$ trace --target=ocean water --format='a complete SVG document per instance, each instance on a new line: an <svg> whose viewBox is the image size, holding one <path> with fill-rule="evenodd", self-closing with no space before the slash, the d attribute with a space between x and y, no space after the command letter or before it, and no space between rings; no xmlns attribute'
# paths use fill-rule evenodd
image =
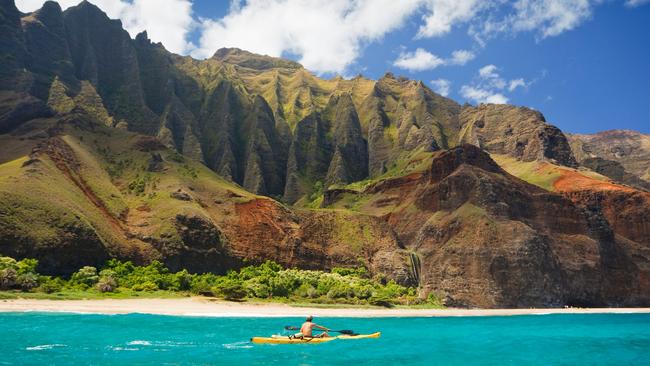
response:
<svg viewBox="0 0 650 366"><path fill-rule="evenodd" d="M492 317L396 318L321 318L316 321L333 329L352 329L360 333L382 331L382 338L348 341L336 341L320 344L280 345L255 345L249 342L250 336L265 336L282 332L285 325L300 325L300 318L222 318L162 316L137 314L123 315L91 315L48 313L0 313L0 365L295 365L613 365L650 365L650 314L582 315L551 315Z"/></svg>

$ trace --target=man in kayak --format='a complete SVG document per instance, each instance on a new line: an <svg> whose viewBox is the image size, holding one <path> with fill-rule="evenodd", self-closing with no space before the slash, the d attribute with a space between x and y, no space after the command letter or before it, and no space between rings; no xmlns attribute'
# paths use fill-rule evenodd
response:
<svg viewBox="0 0 650 366"><path fill-rule="evenodd" d="M309 315L306 320L302 325L300 331L300 336L308 338L318 338L329 337L329 334L326 332L331 329L315 324L313 321L313 316ZM323 333L313 336L313 329L316 329L324 331Z"/></svg>

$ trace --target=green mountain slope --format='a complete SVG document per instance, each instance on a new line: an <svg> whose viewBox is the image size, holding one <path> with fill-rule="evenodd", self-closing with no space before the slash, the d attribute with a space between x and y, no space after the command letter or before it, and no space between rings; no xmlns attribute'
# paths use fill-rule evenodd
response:
<svg viewBox="0 0 650 366"><path fill-rule="evenodd" d="M41 10L25 15L19 15L10 2L5 4L7 39L0 52L8 56L24 48L24 61L6 67L13 80L27 78L23 84L7 81L1 88L35 97L52 105L51 96L65 94L85 105L91 103L107 124L158 137L166 146L203 161L214 171L253 192L283 198L290 203L312 193L317 182L326 185L346 183L379 176L399 164L404 152L420 150L433 151L457 146L459 142L477 139L475 128L469 129L463 125L474 125L477 114L484 114L483 109L460 105L433 92L421 82L387 75L376 81L359 76L350 80L337 77L329 80L318 78L295 62L253 54L237 49L220 49L213 57L200 61L170 53L159 44L152 44L144 33L131 40L118 21L111 20L95 6L85 1L62 12L56 3L48 2ZM530 121L499 152L525 158L553 158L562 164L575 164L561 131L546 125L542 117ZM528 112L510 107L499 108L510 108L508 119L517 123ZM93 102L100 98L108 116ZM307 152L317 152L317 156L307 156ZM559 146L554 150L547 149L548 145ZM527 150L525 156L519 152L523 148Z"/></svg>

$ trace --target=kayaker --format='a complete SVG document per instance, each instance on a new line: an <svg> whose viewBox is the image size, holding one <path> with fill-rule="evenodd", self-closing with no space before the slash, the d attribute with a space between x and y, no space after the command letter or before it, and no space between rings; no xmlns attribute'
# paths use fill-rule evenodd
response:
<svg viewBox="0 0 650 366"><path fill-rule="evenodd" d="M299 336L311 338L317 338L330 337L327 332L331 329L315 324L313 321L313 316L309 315L306 320L301 327ZM313 329L323 330L323 333L317 335L313 335Z"/></svg>

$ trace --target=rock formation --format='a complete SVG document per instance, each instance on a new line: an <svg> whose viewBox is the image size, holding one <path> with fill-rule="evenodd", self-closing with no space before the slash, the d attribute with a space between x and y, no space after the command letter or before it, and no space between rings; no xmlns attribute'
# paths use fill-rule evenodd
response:
<svg viewBox="0 0 650 366"><path fill-rule="evenodd" d="M568 136L573 152L580 164L622 183L649 190L650 174L650 135L633 131L619 130L612 130L590 135L572 134Z"/></svg>

